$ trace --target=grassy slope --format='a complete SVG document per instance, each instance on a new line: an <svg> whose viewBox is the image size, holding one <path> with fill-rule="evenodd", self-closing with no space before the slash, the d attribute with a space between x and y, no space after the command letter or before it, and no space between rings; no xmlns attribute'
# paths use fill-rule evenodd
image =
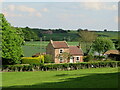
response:
<svg viewBox="0 0 120 90"><path fill-rule="evenodd" d="M118 85L118 81L117 83L118 77L118 68L95 68L91 69L84 69L69 71L46 71L28 72L3 72L3 87L7 87L24 88L56 88L116 88Z"/></svg>

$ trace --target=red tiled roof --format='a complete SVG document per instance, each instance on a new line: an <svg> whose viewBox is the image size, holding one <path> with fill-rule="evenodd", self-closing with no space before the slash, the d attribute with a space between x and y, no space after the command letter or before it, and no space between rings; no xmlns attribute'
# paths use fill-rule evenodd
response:
<svg viewBox="0 0 120 90"><path fill-rule="evenodd" d="M70 54L73 55L83 55L83 53L81 49L76 46L69 46Z"/></svg>
<svg viewBox="0 0 120 90"><path fill-rule="evenodd" d="M103 54L120 54L120 52L117 50L108 50L108 51Z"/></svg>
<svg viewBox="0 0 120 90"><path fill-rule="evenodd" d="M52 41L52 44L54 48L69 48L66 42L67 41Z"/></svg>

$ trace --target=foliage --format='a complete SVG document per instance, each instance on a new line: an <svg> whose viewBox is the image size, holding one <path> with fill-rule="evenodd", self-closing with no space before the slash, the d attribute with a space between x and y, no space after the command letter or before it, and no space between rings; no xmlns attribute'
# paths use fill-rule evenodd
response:
<svg viewBox="0 0 120 90"><path fill-rule="evenodd" d="M58 55L57 58L61 59L59 58L63 57L61 58L67 62L68 58L69 60L71 56L70 53L64 52L63 53Z"/></svg>
<svg viewBox="0 0 120 90"><path fill-rule="evenodd" d="M44 62L47 63L52 63L53 62L52 57L52 55L47 54L45 55L44 56Z"/></svg>
<svg viewBox="0 0 120 90"><path fill-rule="evenodd" d="M101 60L105 59L105 56L94 56L94 59L97 60Z"/></svg>
<svg viewBox="0 0 120 90"><path fill-rule="evenodd" d="M3 64L13 64L20 63L20 58L22 54L22 50L21 45L23 43L23 39L20 34L18 34L16 29L9 24L6 19L5 19L3 14L0 14L0 16L2 23L2 52Z"/></svg>
<svg viewBox="0 0 120 90"><path fill-rule="evenodd" d="M38 57L22 57L22 64L35 64L44 63L44 56L42 55Z"/></svg>
<svg viewBox="0 0 120 90"><path fill-rule="evenodd" d="M30 28L28 27L24 27L26 28L21 28L23 32L24 40L26 41L35 40L33 41L40 40L38 35Z"/></svg>
<svg viewBox="0 0 120 90"><path fill-rule="evenodd" d="M100 54L99 55L102 53L103 54L107 51L114 48L114 45L112 41L108 38L97 38L93 43L92 48L93 46L94 51L96 51Z"/></svg>
<svg viewBox="0 0 120 90"><path fill-rule="evenodd" d="M120 61L91 61L93 62L88 62L74 63L69 63L55 64L43 64L45 65L38 63L40 64L36 63L38 64L24 65L17 65L19 66L13 65L3 65L2 67L2 71L16 71L14 70L21 71L26 71L24 70L29 71L27 70L36 71L41 71L56 70L74 70L81 69L90 68L94 68L109 67L119 67L120 65ZM26 67L28 69L23 69ZM19 69L20 68L22 69Z"/></svg>
<svg viewBox="0 0 120 90"><path fill-rule="evenodd" d="M88 56L84 56L84 59L83 57L84 62L88 62L95 59L94 58L92 55L86 55Z"/></svg>
<svg viewBox="0 0 120 90"><path fill-rule="evenodd" d="M79 33L80 38L80 42L84 42L86 47L86 53L88 53L91 47L93 41L96 39L97 35L96 33L91 31L85 30L80 30Z"/></svg>

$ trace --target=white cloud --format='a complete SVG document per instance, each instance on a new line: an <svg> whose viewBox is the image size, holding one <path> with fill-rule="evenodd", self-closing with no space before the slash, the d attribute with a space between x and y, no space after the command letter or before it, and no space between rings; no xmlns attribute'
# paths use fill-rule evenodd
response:
<svg viewBox="0 0 120 90"><path fill-rule="evenodd" d="M43 8L42 11L44 12L48 12L48 8Z"/></svg>
<svg viewBox="0 0 120 90"><path fill-rule="evenodd" d="M83 4L84 8L94 10L117 10L118 9L117 5L111 5L113 6L109 5L108 5L103 2L84 2Z"/></svg>
<svg viewBox="0 0 120 90"><path fill-rule="evenodd" d="M22 5L23 6L16 6L16 9L24 12L28 12L31 13L36 12L36 9Z"/></svg>
<svg viewBox="0 0 120 90"><path fill-rule="evenodd" d="M12 17L20 17L24 15L20 14L17 14L4 12L3 13L7 18L7 16Z"/></svg>
<svg viewBox="0 0 120 90"><path fill-rule="evenodd" d="M39 12L35 14L36 16L41 17L42 16L41 13L39 13Z"/></svg>
<svg viewBox="0 0 120 90"><path fill-rule="evenodd" d="M8 12L7 12L7 9L3 10L4 12L7 12L7 14L5 14L6 16L14 17L14 16L23 16L21 14L25 14L23 12L27 12L27 14L28 16L37 16L37 17L41 17L42 16L40 12L34 8L23 5L18 5L18 6L17 5L8 5L8 7L7 8L8 8ZM21 13L21 14L15 14L14 12L16 12L16 11L18 12ZM13 11L15 11L13 12ZM12 12L11 11L12 11Z"/></svg>
<svg viewBox="0 0 120 90"><path fill-rule="evenodd" d="M8 7L10 11L14 11L15 9L15 5L9 5Z"/></svg>

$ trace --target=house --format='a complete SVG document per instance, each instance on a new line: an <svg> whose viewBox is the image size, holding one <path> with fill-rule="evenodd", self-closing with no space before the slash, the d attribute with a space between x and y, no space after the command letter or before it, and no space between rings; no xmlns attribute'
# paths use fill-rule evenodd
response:
<svg viewBox="0 0 120 90"><path fill-rule="evenodd" d="M104 55L115 54L120 54L120 52L117 50L109 50L105 52Z"/></svg>
<svg viewBox="0 0 120 90"><path fill-rule="evenodd" d="M37 57L41 55L45 55L47 53L37 53L31 56L33 57Z"/></svg>
<svg viewBox="0 0 120 90"><path fill-rule="evenodd" d="M81 46L69 46L66 41L56 41L50 40L50 41L46 48L46 54L48 54L52 55L53 62L56 63L72 63L83 62L83 52L81 48L79 47ZM70 57L67 61L63 59L63 57L58 58L58 55L60 55L64 52L71 54L70 55Z"/></svg>
<svg viewBox="0 0 120 90"><path fill-rule="evenodd" d="M43 29L42 34L53 34L53 31L51 30L44 30Z"/></svg>

